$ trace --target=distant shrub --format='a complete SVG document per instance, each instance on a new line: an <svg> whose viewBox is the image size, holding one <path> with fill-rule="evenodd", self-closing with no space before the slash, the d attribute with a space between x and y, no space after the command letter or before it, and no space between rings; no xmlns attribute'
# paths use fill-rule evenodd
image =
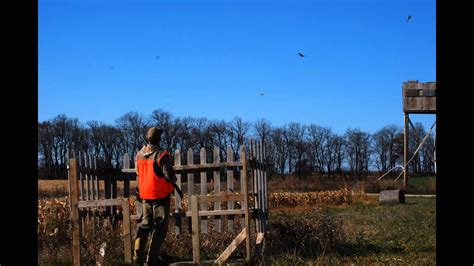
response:
<svg viewBox="0 0 474 266"><path fill-rule="evenodd" d="M265 252L269 254L274 254L287 253L294 254L301 257L316 257L324 252L330 252L335 250L336 246L344 240L342 225L341 221L318 210L315 210L302 215L297 216L288 214L282 214L270 218L269 230L266 239L266 245Z"/></svg>

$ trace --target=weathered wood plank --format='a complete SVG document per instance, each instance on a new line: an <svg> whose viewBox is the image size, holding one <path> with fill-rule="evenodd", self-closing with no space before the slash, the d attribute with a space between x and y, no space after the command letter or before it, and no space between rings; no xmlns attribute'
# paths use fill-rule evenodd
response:
<svg viewBox="0 0 474 266"><path fill-rule="evenodd" d="M403 103L403 111L410 113L419 113L436 114L436 82L427 82L423 83L416 81L408 81L403 83L402 87Z"/></svg>
<svg viewBox="0 0 474 266"><path fill-rule="evenodd" d="M207 195L207 172L205 171L200 173L200 186L201 184L200 190L200 194L204 196ZM203 233L207 233L208 224L207 219L207 217L202 217L201 222L201 232ZM206 164L206 151L204 147L203 146L200 150L200 164ZM200 209L206 211L208 210L208 206L207 202L202 202L200 205Z"/></svg>
<svg viewBox="0 0 474 266"><path fill-rule="evenodd" d="M263 192L262 171L259 167L257 170L257 187L258 207L258 225L259 223L260 232L263 232L263 219L262 215L263 205ZM261 163L261 145L260 141L256 141L256 160Z"/></svg>
<svg viewBox="0 0 474 266"><path fill-rule="evenodd" d="M200 264L200 242L199 227L198 202L196 198L196 195L192 195L190 199L190 203L192 215L191 219L192 221L192 230L191 235L192 233L193 254L193 262L196 264Z"/></svg>
<svg viewBox="0 0 474 266"><path fill-rule="evenodd" d="M224 263L238 246L246 237L247 233L247 228L244 228L236 237L232 242L226 249L219 257L219 258L215 260L214 264L215 264L219 265Z"/></svg>
<svg viewBox="0 0 474 266"><path fill-rule="evenodd" d="M243 223L246 230L245 236L246 240L246 257L247 261L249 261L251 256L250 247L250 232L249 227L250 223L249 219L248 196L247 172L247 168L246 151L244 144L241 148L240 156L242 164L241 178L242 184L242 191L244 198L242 202L242 208L244 212L245 215L243 219Z"/></svg>
<svg viewBox="0 0 474 266"><path fill-rule="evenodd" d="M264 233L259 233L257 234L256 243L257 245L263 243L264 237Z"/></svg>
<svg viewBox="0 0 474 266"><path fill-rule="evenodd" d="M234 189L233 182L233 170L227 170L227 193L233 193ZM227 162L233 162L234 160L233 152L232 148L228 145L226 152ZM227 223L228 231L234 231L234 220L233 222L234 217L232 216L228 216L227 219L228 217ZM230 209L234 209L234 202L232 201L228 201L227 204L227 208Z"/></svg>
<svg viewBox="0 0 474 266"><path fill-rule="evenodd" d="M240 183L241 191L240 193L244 195L247 195L246 188L245 190L246 181L244 179L244 169L242 168L240 172ZM242 217L240 222L241 228L242 230L245 226L245 217ZM241 208L244 208L244 202L242 202L241 203ZM245 202L246 198L244 198L244 200Z"/></svg>
<svg viewBox="0 0 474 266"><path fill-rule="evenodd" d="M130 197L130 177L129 175L125 175L123 176L124 188L124 197ZM123 160L123 168L130 168L130 159L128 154L125 154Z"/></svg>
<svg viewBox="0 0 474 266"><path fill-rule="evenodd" d="M268 221L268 217L267 219L268 213L268 198L267 185L266 164L265 162L266 160L265 144L262 140L261 145L261 152L262 172L262 188L263 194L262 192L263 202L262 206L263 208L263 232L265 232L267 227Z"/></svg>
<svg viewBox="0 0 474 266"><path fill-rule="evenodd" d="M125 197L122 201L123 217L123 231L124 251L125 263L131 263L132 261L131 234L130 213L129 199Z"/></svg>
<svg viewBox="0 0 474 266"><path fill-rule="evenodd" d="M96 175L90 175L91 189L91 199L94 200L95 198L95 180L94 176ZM93 168L93 163L92 157L91 153L88 157L89 163L88 161L88 165L91 169L95 170Z"/></svg>
<svg viewBox="0 0 474 266"><path fill-rule="evenodd" d="M182 205L182 200L179 196L175 189L174 195L175 193L175 213L179 213L182 212L181 203ZM179 235L182 231L182 218L180 217L175 217L175 233ZM178 148L175 152L174 160L174 164L178 166L182 165L181 164L181 154L179 149ZM180 190L182 187L181 174L176 174L177 181L176 184Z"/></svg>
<svg viewBox="0 0 474 266"><path fill-rule="evenodd" d="M189 171L199 171L197 172L221 168L227 168L240 167L242 166L240 162L221 162L219 163L208 163L201 165L203 164L185 165L179 165L181 166L174 165L173 168L176 173L188 172ZM135 173L135 169L122 169L120 170L124 173Z"/></svg>
<svg viewBox="0 0 474 266"><path fill-rule="evenodd" d="M85 200L84 195L84 179L83 174L79 171L80 184L79 189L80 187L80 200ZM77 163L78 169L82 168L83 164L82 163L82 157L80 152L78 158L79 156Z"/></svg>
<svg viewBox="0 0 474 266"><path fill-rule="evenodd" d="M408 143L409 139L409 128L408 123L409 119L409 115L408 113L404 113L404 149L403 166L404 164L403 173L403 188L406 189L408 184L408 180L407 171L408 167L407 163L409 151Z"/></svg>
<svg viewBox="0 0 474 266"><path fill-rule="evenodd" d="M406 89L404 92L404 96L407 97L417 97L418 95L418 90L414 89Z"/></svg>
<svg viewBox="0 0 474 266"><path fill-rule="evenodd" d="M100 199L101 198L99 192L100 191L99 188L99 176L97 175L95 175L95 180L96 186L95 184L96 192L96 199ZM94 170L97 170L97 159L98 158L94 157Z"/></svg>
<svg viewBox="0 0 474 266"><path fill-rule="evenodd" d="M257 163L259 159L258 141L255 141L255 155L254 160L255 158L255 164L254 164L256 172L255 178L256 184L256 190L257 198L256 203L257 213L256 218L257 216L256 222L257 228L257 232L262 232L261 219L261 211L262 207L261 202L260 196L261 197L260 176L260 170L257 166Z"/></svg>
<svg viewBox="0 0 474 266"><path fill-rule="evenodd" d="M111 179L112 177L112 199L116 199L117 197L117 176L116 176L112 174ZM115 214L117 213L117 208L116 206L112 206L112 213Z"/></svg>
<svg viewBox="0 0 474 266"><path fill-rule="evenodd" d="M111 180L110 176L107 175L107 173L104 173L104 199L110 199L111 197ZM111 215L112 213L111 207L106 207L106 215L107 217Z"/></svg>
<svg viewBox="0 0 474 266"><path fill-rule="evenodd" d="M262 256L263 254L264 237L264 233L257 233L257 235L255 247L255 256L258 258Z"/></svg>
<svg viewBox="0 0 474 266"><path fill-rule="evenodd" d="M436 95L436 90L432 89L423 89L422 92L422 96L425 97L435 97Z"/></svg>
<svg viewBox="0 0 474 266"><path fill-rule="evenodd" d="M70 208L72 214L71 216L72 236L73 240L72 246L73 264L76 266L80 266L80 224L78 204L78 185L77 174L78 176L77 167L77 163L76 159L69 159L69 182L71 203Z"/></svg>
<svg viewBox="0 0 474 266"><path fill-rule="evenodd" d="M435 114L436 112L436 97L405 97L403 100L403 111L405 112L414 113L418 113Z"/></svg>
<svg viewBox="0 0 474 266"><path fill-rule="evenodd" d="M86 188L86 200L90 200L90 174L85 174ZM84 151L83 155L84 165L85 168L90 169L88 163L88 156Z"/></svg>
<svg viewBox="0 0 474 266"><path fill-rule="evenodd" d="M256 142L255 140L251 140L251 158L253 161L252 177L253 185L254 208L258 211L260 209L258 193L258 174L257 170L255 166L255 163L257 159L257 155ZM254 214L254 216L256 231L259 232L261 231L260 224L258 220L258 212Z"/></svg>
<svg viewBox="0 0 474 266"><path fill-rule="evenodd" d="M245 214L244 210L238 209L234 209L230 210L214 210L202 211L200 210L198 215L201 217L214 216L218 215L220 216L237 215L241 215ZM186 216L191 216L192 214L189 210L187 213L186 211Z"/></svg>
<svg viewBox="0 0 474 266"><path fill-rule="evenodd" d="M123 157L123 167L121 168L128 169L130 168L130 157L128 153L125 153Z"/></svg>
<svg viewBox="0 0 474 266"><path fill-rule="evenodd" d="M203 196L197 196L197 199L199 203L209 202L224 201L230 202L233 201L243 201L245 196L244 194L232 194L209 195Z"/></svg>
<svg viewBox="0 0 474 266"><path fill-rule="evenodd" d="M85 200L84 194L85 196L84 187L84 174L81 173L81 171L78 171L80 179L80 201ZM79 159L77 162L77 170L84 168L81 152L79 152L78 155ZM85 234L85 221L84 216L81 216L81 222L80 220L81 226L80 225L81 230L81 236L84 236Z"/></svg>
<svg viewBox="0 0 474 266"><path fill-rule="evenodd" d="M216 195L220 195L221 193L221 184L220 171L214 171L213 173L214 187L214 194ZM221 232L222 222L222 221L220 216L215 216L214 219L215 229L217 232ZM213 154L213 162L215 163L219 163L220 161L220 156L219 149L218 147L214 147ZM214 210L221 210L221 202L217 200L214 204Z"/></svg>
<svg viewBox="0 0 474 266"><path fill-rule="evenodd" d="M230 215L245 215L244 210L238 209L234 209L232 210L213 210L203 211L199 211L199 216L212 216L214 217ZM174 213L170 213L170 216L177 217L191 217L192 215L191 211L186 211L188 212Z"/></svg>
<svg viewBox="0 0 474 266"><path fill-rule="evenodd" d="M239 162L223 162L219 163L208 163L190 166L190 165L173 166L174 171L187 170L202 170L202 171L211 169L216 168L224 168L222 167L228 168L237 167L241 167L241 163Z"/></svg>
<svg viewBox="0 0 474 266"><path fill-rule="evenodd" d="M78 208L86 208L95 207L114 206L118 206L122 205L122 200L120 199L115 199L94 200L84 201L79 201L78 204Z"/></svg>
<svg viewBox="0 0 474 266"><path fill-rule="evenodd" d="M188 202L190 202L191 198L194 194L194 173L188 173L187 176L188 197ZM194 154L192 148L189 148L187 152L187 165L194 165ZM189 233L191 233L192 221L191 219L188 219L188 225L189 223L188 230L189 228Z"/></svg>

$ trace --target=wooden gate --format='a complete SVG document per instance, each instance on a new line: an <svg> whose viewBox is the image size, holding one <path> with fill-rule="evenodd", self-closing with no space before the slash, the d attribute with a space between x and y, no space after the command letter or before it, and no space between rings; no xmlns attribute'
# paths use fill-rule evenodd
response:
<svg viewBox="0 0 474 266"><path fill-rule="evenodd" d="M246 246L246 260L250 259L251 255L250 246L250 219L254 219L257 236L256 245L256 252L261 252L265 231L267 226L268 212L264 146L261 141L249 140L250 150L243 145L237 154L238 158L234 158L234 151L230 146L226 148L225 161L221 157L220 150L215 146L212 152L201 147L198 161L195 157L195 153L192 149L188 149L186 155L186 164L182 164L183 155L179 149L174 152L174 168L177 179L176 185L184 192L184 199L179 198L178 193L174 192L174 212L170 214L174 218L176 235L182 233L184 221L188 223L193 243L193 263L200 264L200 243L199 234L209 232L208 218L213 216L213 230L220 232L225 230L232 232L238 227L240 232L234 240L214 262L219 264L225 262L236 248L245 240ZM131 216L134 221L141 218L141 203L137 201L137 214ZM121 170L125 173L135 174L135 168L125 168ZM130 165L130 157L125 153L124 158L124 165ZM227 228L222 227L222 216L227 217ZM199 174L200 182L195 182L194 177ZM225 182L226 186L221 188L221 181ZM187 202L187 206L183 206L183 200ZM208 158L207 154L212 154L212 158ZM208 192L208 185L212 186ZM212 210L208 206L212 204Z"/></svg>
<svg viewBox="0 0 474 266"><path fill-rule="evenodd" d="M117 198L117 181L122 174L116 169L97 167L97 159L85 154L80 154L74 158L68 159L68 175L70 216L72 228L72 247L73 261L74 265L80 265L80 239L84 234L86 221L104 219L117 218L116 206L122 206L122 212L120 216L123 232L122 236L124 243L124 255L126 263L131 263L131 238L129 194L129 179L124 176L124 199ZM99 180L103 180L104 186L104 192L101 196L100 184ZM114 224L117 219L113 219Z"/></svg>

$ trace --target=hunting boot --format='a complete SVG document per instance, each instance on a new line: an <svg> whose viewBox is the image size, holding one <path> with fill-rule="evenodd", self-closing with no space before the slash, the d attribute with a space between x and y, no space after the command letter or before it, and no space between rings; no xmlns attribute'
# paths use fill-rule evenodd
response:
<svg viewBox="0 0 474 266"><path fill-rule="evenodd" d="M135 241L134 246L133 262L142 266L145 261L144 258L145 249L147 242L147 238L139 237L137 237Z"/></svg>

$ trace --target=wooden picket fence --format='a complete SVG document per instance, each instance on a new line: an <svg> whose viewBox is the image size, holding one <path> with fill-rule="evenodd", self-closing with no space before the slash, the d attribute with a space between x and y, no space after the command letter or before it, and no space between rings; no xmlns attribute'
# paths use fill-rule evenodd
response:
<svg viewBox="0 0 474 266"><path fill-rule="evenodd" d="M219 148L215 147L212 152L212 158L207 158L207 149L201 148L199 154L199 161L195 158L195 151L191 148L186 151L186 164L182 164L183 155L179 149L174 152L174 168L177 179L177 185L183 192L188 205L183 207L182 200L175 190L174 195L174 212L170 214L174 218L176 235L182 233L183 223L188 222L188 227L193 239L193 262L200 264L200 248L199 235L214 230L218 232L228 231L232 232L238 227L240 232L234 240L215 262L219 264L225 262L239 244L246 240L246 260L250 260L250 219L254 219L257 236L256 243L256 253L261 252L268 216L267 187L265 166L265 151L263 143L259 141L249 140L249 153L244 144L240 149L238 158L234 158L234 152L230 146L226 149L226 160L221 160ZM133 221L141 218L141 203L137 201L136 209L137 213L131 216ZM124 168L121 172L135 174L135 168ZM125 153L124 158L125 165L130 165L130 157ZM223 228L223 216L227 217L227 227ZM213 227L208 224L208 217L212 217ZM200 177L199 182L195 182L196 175ZM221 187L221 180L225 183L225 187ZM209 184L211 184L211 188L208 192ZM241 219L238 224L236 219ZM195 164L196 160L200 164Z"/></svg>
<svg viewBox="0 0 474 266"><path fill-rule="evenodd" d="M125 263L132 263L131 250L131 227L129 197L130 191L129 176L123 175L119 169L101 167L101 162L94 157L86 154L68 155L68 173L69 205L71 210L72 240L73 265L80 265L80 239L85 233L85 225L92 221L94 223L106 219L116 226L117 219L121 219L122 223ZM124 181L124 199L117 199L117 181L122 178ZM102 194L100 189L100 180L104 181L104 189ZM118 215L117 210L117 206L122 206L122 213Z"/></svg>
<svg viewBox="0 0 474 266"><path fill-rule="evenodd" d="M174 219L175 234L182 234L183 224L187 222L189 231L192 235L193 247L193 263L200 264L200 234L207 233L211 230L219 232L232 232L237 229L241 232L214 262L218 264L225 262L236 248L245 240L246 246L246 260L250 260L250 220L255 221L256 239L256 255L261 254L268 217L267 187L265 165L265 151L263 143L259 141L250 140L248 144L249 150L243 144L240 150L238 158L234 158L234 151L230 146L226 148L225 160L221 159L219 148L215 147L212 151L212 158L207 158L207 151L202 147L199 152L199 158L195 158L197 154L192 149L188 149L185 155L179 149L174 152L174 168L177 179L177 184L184 194L184 200L174 191L174 212L170 214ZM110 219L113 223L120 219L122 223L125 263L131 263L131 222L135 222L141 218L142 210L141 201L136 201L136 213L131 215L129 202L130 192L130 179L136 176L135 169L130 167L131 159L127 153L123 158L123 169L105 168L99 159L86 154L78 154L68 157L69 201L71 208L71 219L73 240L72 244L74 265L80 265L80 239L84 234L86 221L90 219ZM117 181L124 181L123 199L117 199ZM100 179L104 184L103 194L99 187ZM122 214L117 214L117 206L122 206ZM195 182L195 177L199 175L199 182ZM212 227L208 222L212 216ZM182 163L186 154L186 164ZM184 205L183 200L189 204Z"/></svg>

